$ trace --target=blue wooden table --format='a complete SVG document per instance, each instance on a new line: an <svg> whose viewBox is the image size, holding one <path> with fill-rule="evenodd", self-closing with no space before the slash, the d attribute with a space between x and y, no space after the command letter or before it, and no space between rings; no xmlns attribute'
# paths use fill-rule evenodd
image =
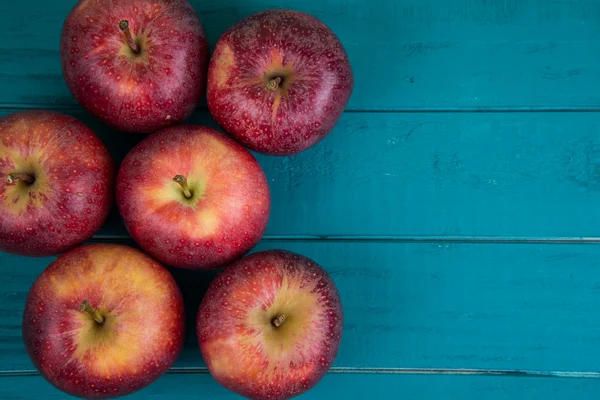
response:
<svg viewBox="0 0 600 400"><path fill-rule="evenodd" d="M406 399L594 399L600 392L600 27L600 0L279 0L191 0L206 27L212 46L227 27L253 12L275 7L299 9L318 16L337 33L349 53L356 79L354 95L333 134L305 153L290 157L257 156L269 179L274 204L266 235L255 251L278 247L299 252L324 265L339 286L346 317L341 349L330 373L303 399L401 398ZM0 13L0 115L31 108L58 110L81 119L100 136L118 162L141 137L114 132L83 111L69 94L60 71L59 34L74 0L36 1L3 1ZM54 258L35 259L0 254L0 399L65 399L38 375L27 356L21 337L21 316L30 284ZM195 311L213 274L170 269L183 290L188 307L187 346L170 372L131 399L239 399L217 384L206 371L193 331ZM115 210L93 241L131 243ZM215 126L203 102L189 122Z"/></svg>

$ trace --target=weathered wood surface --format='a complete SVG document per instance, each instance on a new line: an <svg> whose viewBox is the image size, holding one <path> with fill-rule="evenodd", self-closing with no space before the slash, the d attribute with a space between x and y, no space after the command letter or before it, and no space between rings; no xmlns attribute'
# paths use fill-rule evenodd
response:
<svg viewBox="0 0 600 400"><path fill-rule="evenodd" d="M264 241L254 251L277 248L294 251L312 258L329 271L339 288L345 313L345 327L340 352L333 366L352 368L460 368L589 372L598 371L597 350L600 343L600 324L595 317L600 301L599 246L591 245L488 244L339 242L323 241ZM32 366L24 350L20 334L22 312L29 285L53 258L34 259L1 254L0 259L0 278L2 294L0 298L0 362L2 370L31 370ZM171 269L185 296L188 328L186 346L175 367L204 367L195 336L195 315L203 294L214 274Z"/></svg>
<svg viewBox="0 0 600 400"><path fill-rule="evenodd" d="M305 398L486 399L593 398L600 390L600 326L595 315L600 303L600 91L600 40L600 0L390 0L375 2L364 0L252 0L190 0L206 26L211 46L228 26L252 12L275 7L300 9L318 16L336 32L348 50L356 77L356 89L335 131L319 145L295 157L257 157L269 179L274 204L266 237L254 251L282 247L312 257L330 271L339 287L347 316L342 345L331 373ZM63 21L75 1L32 2L5 2L0 13L0 115L32 108L58 109L84 121L102 138L118 163L141 137L112 131L78 107L61 77L58 42ZM0 397L8 399L67 398L35 374L20 338L22 309L30 285L52 258L33 259L0 254ZM171 372L132 398L169 399L200 398L235 399L206 373L196 342L192 318L213 273L196 274L171 268L186 297L189 327L185 349ZM116 211L93 240L130 243ZM202 102L189 122L215 125Z"/></svg>
<svg viewBox="0 0 600 400"><path fill-rule="evenodd" d="M598 19L600 4L597 0L406 0L399 1L335 0L284 1L256 0L190 0L206 27L211 45L232 24L251 13L268 8L290 8L312 13L329 25L345 44L356 75L356 90L349 105L350 110L474 109L485 108L551 109L600 108L600 96L595 88L600 84L600 71L596 66L600 49ZM4 2L0 16L0 77L3 89L0 93L0 105L56 107L75 104L61 76L58 43L63 22L75 1L39 1L25 5L18 1Z"/></svg>

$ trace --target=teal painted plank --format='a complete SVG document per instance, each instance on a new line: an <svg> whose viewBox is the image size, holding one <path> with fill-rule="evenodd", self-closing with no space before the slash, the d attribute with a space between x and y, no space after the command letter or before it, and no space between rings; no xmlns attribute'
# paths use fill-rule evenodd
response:
<svg viewBox="0 0 600 400"><path fill-rule="evenodd" d="M215 0L190 0L206 26L211 46L232 23L254 12L275 7L297 9L314 14L330 26L345 44L357 78L355 92L347 108L353 110L376 110L502 107L599 108L600 96L595 88L600 84L600 70L596 67L600 44L598 38L600 3L596 0L544 1L534 0L408 0L377 2L362 0L255 1L231 0L225 4ZM11 104L61 105L74 103L61 77L59 57L59 36L64 19L75 2L71 0L46 1L37 0L24 7L18 2L6 2L0 15L0 80L4 88L0 94L0 103Z"/></svg>
<svg viewBox="0 0 600 400"><path fill-rule="evenodd" d="M421 236L598 237L600 230L600 120L595 113L389 113L348 113L343 116L334 132L314 147L294 157L257 156L268 178L272 196L272 209L266 235L326 236L331 235L372 236ZM85 112L68 112L88 124L108 146L116 161L120 161L142 136L122 134L108 129ZM125 236L125 230L115 209L110 220L99 233L98 237ZM189 122L215 126L207 112L198 112Z"/></svg>
<svg viewBox="0 0 600 400"><path fill-rule="evenodd" d="M282 248L298 252L312 258L329 271L338 286L345 312L345 323L341 347L333 367L366 368L461 368L599 372L600 342L600 324L595 310L600 309L600 245L471 244L424 243L420 244L385 243L274 242L260 244L254 251ZM30 370L32 366L24 350L20 336L22 311L29 286L51 259L31 259L0 254L0 368L4 370ZM204 367L194 334L194 320L197 307L214 273L172 270L184 294L188 317L187 345L175 366L181 367Z"/></svg>
<svg viewBox="0 0 600 400"><path fill-rule="evenodd" d="M470 399L503 400L526 399L530 400L567 399L582 399L595 398L600 388L600 381L595 380L518 378L508 377L481 377L437 375L405 375L327 374L314 388L296 399L301 400L337 398L342 399L390 399L399 398L409 400L459 400ZM144 390L126 397L132 399L170 400L174 398L181 400L214 399L243 399L223 388L208 374L193 375L166 374ZM0 396L5 399L18 400L43 398L48 400L72 398L64 395L40 377L0 378Z"/></svg>

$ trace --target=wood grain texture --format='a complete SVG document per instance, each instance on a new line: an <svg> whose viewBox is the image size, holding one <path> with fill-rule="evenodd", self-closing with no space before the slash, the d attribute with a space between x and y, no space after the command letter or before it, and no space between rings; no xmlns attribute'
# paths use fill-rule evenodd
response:
<svg viewBox="0 0 600 400"><path fill-rule="evenodd" d="M600 120L595 113L428 113L406 114L345 113L333 133L315 147L293 157L257 156L268 178L273 204L266 235L327 237L337 235L365 237L380 236L425 236L560 237L598 237L600 232ZM108 129L84 111L68 111L93 129L108 147L116 162L120 163L128 151L145 136L124 134ZM126 233L116 209L96 237L125 237ZM207 112L198 112L188 122L216 127ZM0 116L13 111L3 110Z"/></svg>
<svg viewBox="0 0 600 400"><path fill-rule="evenodd" d="M422 244L378 243L272 242L259 244L255 251L280 248L298 252L315 260L330 272L340 291L345 314L345 326L340 350L333 367L370 368L461 368L598 372L600 325L593 316L600 305L599 246L575 245L523 245L426 243ZM35 278L51 260L26 258L0 254L0 367L4 370L31 370L32 366L23 348L21 337L21 317L28 289ZM197 345L194 329L194 318L203 294L214 274L171 269L184 294L187 313L187 332L186 347L175 366L181 367L204 367Z"/></svg>
<svg viewBox="0 0 600 400"><path fill-rule="evenodd" d="M355 91L347 109L355 110L446 109L473 109L488 108L545 109L600 108L599 91L589 89L600 84L600 72L597 67L600 2L596 0L411 0L375 2L364 0L313 0L307 1L229 0L225 3L214 0L190 0L205 24L212 46L228 26L254 12L271 8L291 8L312 13L331 27L345 45L357 77ZM0 92L0 104L48 106L75 105L62 79L59 56L59 39L62 23L75 1L61 0L49 2L38 1L26 8L20 2L6 2L0 15L0 80L4 89Z"/></svg>
<svg viewBox="0 0 600 400"><path fill-rule="evenodd" d="M365 0L226 0L189 0L205 24L212 47L225 28L253 12L277 7L306 11L322 19L340 37L350 56L356 79L354 94L334 133L315 147L294 157L257 157L269 179L274 203L266 237L254 251L281 247L313 258L331 273L340 290L346 316L342 345L332 371L304 399L342 398L465 399L557 399L594 398L600 389L600 325L595 316L600 304L600 138L600 70L597 65L600 54L600 0L406 0L373 2ZM118 163L143 136L127 135L109 129L78 107L67 89L60 70L59 39L62 23L76 0L41 1L4 3L0 16L0 116L25 108L59 109L82 120L98 133ZM33 281L53 258L24 258L0 253L0 399L67 399L36 374L21 342L21 318L26 296ZM195 311L214 274L171 269L185 295L188 323L186 346L172 372L130 399L239 399L208 376L194 336ZM94 240L131 244L115 209ZM188 122L216 126L202 104Z"/></svg>
<svg viewBox="0 0 600 400"><path fill-rule="evenodd" d="M434 399L455 400L473 399L502 400L524 399L533 400L594 398L600 388L600 380L566 380L504 377L428 375L364 375L328 374L312 390L296 399L301 400L338 398L345 399L398 398L409 400ZM219 400L241 400L242 398L224 389L209 374L167 374L145 389L126 398L131 399L170 400L174 398L180 400L214 399ZM73 399L56 390L40 377L32 377L0 378L0 395L3 399L18 400L38 398L41 392L46 400Z"/></svg>

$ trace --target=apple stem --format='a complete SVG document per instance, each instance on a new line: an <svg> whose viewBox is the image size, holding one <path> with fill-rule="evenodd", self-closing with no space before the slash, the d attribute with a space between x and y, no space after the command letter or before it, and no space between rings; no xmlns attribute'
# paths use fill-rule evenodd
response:
<svg viewBox="0 0 600 400"><path fill-rule="evenodd" d="M173 179L173 181L177 182L182 188L184 193L184 196L188 199L192 198L192 194L188 186L187 179L182 175L176 175Z"/></svg>
<svg viewBox="0 0 600 400"><path fill-rule="evenodd" d="M129 22L126 20L121 20L119 24L120 28L123 32L132 51L137 54L140 50L138 46L133 37L129 28Z"/></svg>
<svg viewBox="0 0 600 400"><path fill-rule="evenodd" d="M84 300L81 304L79 308L80 311L88 313L98 324L103 324L105 320L103 316L95 309L92 307L90 303L86 300Z"/></svg>
<svg viewBox="0 0 600 400"><path fill-rule="evenodd" d="M272 320L272 324L276 327L280 327L285 321L286 320L286 316L283 314L277 317Z"/></svg>
<svg viewBox="0 0 600 400"><path fill-rule="evenodd" d="M7 182L10 184L17 183L15 182L21 181L30 184L34 183L35 180L34 177L28 174L22 173L12 173L8 175L7 176Z"/></svg>
<svg viewBox="0 0 600 400"><path fill-rule="evenodd" d="M268 91L274 91L278 89L281 82L282 82L282 78L281 77L277 77L271 80L270 80L266 87Z"/></svg>

